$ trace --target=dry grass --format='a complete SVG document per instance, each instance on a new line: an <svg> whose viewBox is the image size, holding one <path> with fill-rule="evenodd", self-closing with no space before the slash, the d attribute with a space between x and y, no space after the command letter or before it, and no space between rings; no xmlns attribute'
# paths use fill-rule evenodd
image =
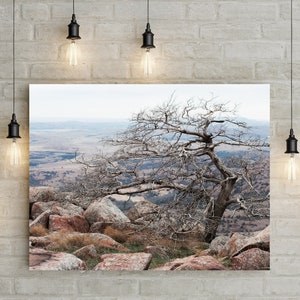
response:
<svg viewBox="0 0 300 300"><path fill-rule="evenodd" d="M51 242L50 247L58 250L67 250L72 249L72 250L81 248L82 247L91 244L93 244L93 240L88 237L81 235L73 234L75 235L69 235L62 231L60 231L55 234L51 235L50 238Z"/></svg>
<svg viewBox="0 0 300 300"><path fill-rule="evenodd" d="M45 236L49 234L49 230L40 224L36 224L38 225L35 225L29 228L29 230L30 236L39 237Z"/></svg>
<svg viewBox="0 0 300 300"><path fill-rule="evenodd" d="M60 231L49 236L50 242L48 249L50 250L63 251L72 252L76 250L85 246L93 244L96 248L98 252L104 249L120 250L126 251L126 248L121 245L117 243L113 243L110 239L100 239L96 237L93 237L87 234L74 233L70 234L66 233L62 231Z"/></svg>
<svg viewBox="0 0 300 300"><path fill-rule="evenodd" d="M104 233L106 235L110 237L116 241L120 243L123 243L127 241L128 236L124 230L122 231L115 229L110 226L109 226L105 228Z"/></svg>
<svg viewBox="0 0 300 300"><path fill-rule="evenodd" d="M153 243L151 242L157 239L154 232L146 229L142 230L140 230L132 231L128 232L128 237L126 241L127 243L136 244L143 244L148 245Z"/></svg>

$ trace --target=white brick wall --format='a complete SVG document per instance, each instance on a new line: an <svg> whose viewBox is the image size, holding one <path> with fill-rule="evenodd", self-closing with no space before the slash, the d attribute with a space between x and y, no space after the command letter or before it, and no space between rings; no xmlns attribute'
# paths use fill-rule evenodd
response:
<svg viewBox="0 0 300 300"><path fill-rule="evenodd" d="M157 47L153 52L158 66L152 79L148 81L142 78L140 59L141 53L141 36L145 28L146 0L101 0L77 0L76 12L82 38L79 42L83 56L79 66L75 68L69 67L65 59L67 26L71 18L71 0L16 0L17 40L16 48L17 80L17 110L18 120L21 124L22 146L28 150L28 83L142 83L146 82L163 83L271 83L271 131L272 155L271 182L272 240L271 271L249 272L183 272L177 273L149 272L144 273L132 272L28 272L28 245L27 235L28 199L28 168L25 166L15 174L6 177L3 170L5 150L8 144L6 139L7 125L11 116L11 33L11 0L1 0L0 7L0 182L0 300L40 299L47 300L92 300L96 299L113 300L159 299L164 300L214 300L218 299L231 300L277 300L300 299L300 185L292 187L285 181L282 170L287 157L283 153L289 129L289 48L289 0L205 0L201 1L173 0L151 0L151 25ZM300 67L300 4L294 0L295 38L295 135L300 136Z"/></svg>

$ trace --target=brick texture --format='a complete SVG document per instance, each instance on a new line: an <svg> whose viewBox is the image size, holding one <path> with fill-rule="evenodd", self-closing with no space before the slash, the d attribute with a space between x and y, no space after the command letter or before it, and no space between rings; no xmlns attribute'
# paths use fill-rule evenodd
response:
<svg viewBox="0 0 300 300"><path fill-rule="evenodd" d="M283 153L289 129L290 66L289 61L290 37L289 32L290 20L289 1L273 0L206 0L202 1L174 0L152 0L150 8L151 28L155 35L156 48L153 52L157 66L150 81L143 78L141 67L141 36L145 29L146 17L146 1L136 0L105 0L101 1L83 0L77 5L77 16L82 38L78 43L82 53L79 65L75 69L68 65L65 54L68 44L66 37L72 11L71 0L16 0L16 43L17 109L18 119L21 124L22 145L26 156L28 152L28 84L35 83L269 83L271 87L271 232L271 271L251 272L186 272L174 273L150 272L141 273L115 272L28 272L28 194L28 164L24 164L18 172L4 173L5 155L0 155L0 298L13 300L27 299L60 300L136 300L165 299L181 300L185 299L212 300L258 300L300 299L300 220L300 184L291 186L286 180L282 172L288 157ZM12 0L1 0L0 5L0 119L1 153L5 153L7 145L6 136L11 114L11 76ZM294 62L295 66L294 83L295 95L300 95L300 3L294 3L295 35ZM300 135L299 96L295 101L295 133Z"/></svg>

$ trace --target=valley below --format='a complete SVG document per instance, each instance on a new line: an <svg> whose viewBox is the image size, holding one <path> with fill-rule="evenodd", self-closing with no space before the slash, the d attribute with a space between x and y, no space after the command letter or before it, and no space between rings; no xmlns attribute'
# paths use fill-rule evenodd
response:
<svg viewBox="0 0 300 300"><path fill-rule="evenodd" d="M183 206L177 210L167 209L172 195L168 189L131 196L115 195L94 199L80 198L68 189L69 184L80 181L84 166L78 162L78 158L92 159L98 152L109 153L117 148L104 141L127 128L129 122L123 121L114 122L86 123L77 122L55 123L34 123L30 125L30 236L31 266L32 270L59 268L65 269L61 265L53 267L53 262L67 259L72 261L74 265L71 269L83 269L106 270L112 264L117 269L140 270L152 269L163 270L202 270L204 265L210 264L210 269L269 269L269 235L268 231L269 219L269 196L257 203L251 203L252 210L245 210L241 204L232 204L226 210L218 227L217 242L207 243L203 242L201 221L204 215L204 208L200 206L190 218L190 224L198 224L186 230L186 224L177 225L181 217L180 210ZM245 149L233 150L230 146L218 149L220 158L228 159L236 155L245 156ZM267 196L269 189L269 170L264 170L265 174L259 184L260 191ZM258 259L257 265L248 266L249 255ZM39 261L40 256L53 258L51 262ZM268 132L265 127L258 130L267 136ZM239 183L237 194L246 187ZM140 262L138 266L128 262L133 260ZM268 148L264 157L268 161ZM260 261L257 257L263 257L265 261ZM235 245L229 250L229 245ZM243 258L237 256L243 253ZM244 266L240 264L242 258ZM197 222L193 221L197 216Z"/></svg>

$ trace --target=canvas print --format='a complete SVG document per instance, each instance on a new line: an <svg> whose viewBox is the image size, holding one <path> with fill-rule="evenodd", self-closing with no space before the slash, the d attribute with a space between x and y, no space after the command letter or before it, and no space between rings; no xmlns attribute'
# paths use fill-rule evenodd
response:
<svg viewBox="0 0 300 300"><path fill-rule="evenodd" d="M259 84L214 85L188 84L34 84L30 86L30 175L29 270L218 270L267 270L270 264L270 241L269 226L270 208L269 161L270 146L269 133L269 85Z"/></svg>

